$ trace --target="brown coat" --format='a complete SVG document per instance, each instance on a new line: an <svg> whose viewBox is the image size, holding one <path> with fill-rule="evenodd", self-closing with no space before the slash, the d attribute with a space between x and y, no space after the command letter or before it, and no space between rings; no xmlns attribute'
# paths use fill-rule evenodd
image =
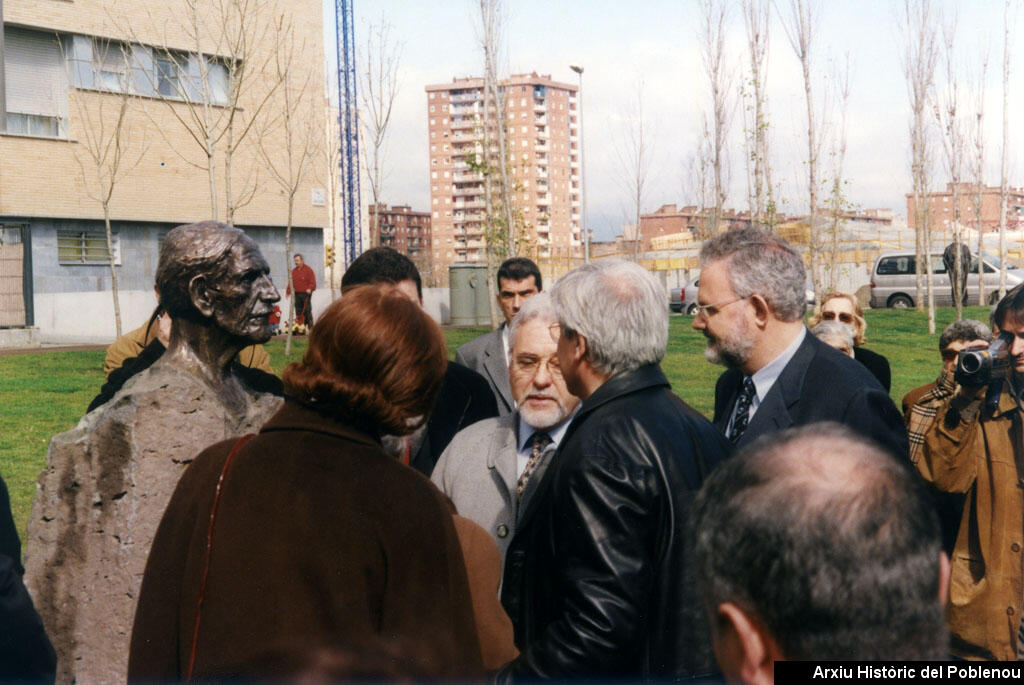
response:
<svg viewBox="0 0 1024 685"><path fill-rule="evenodd" d="M952 652L961 658L1015 660L1016 634L1021 621L1022 601L1022 546L1024 535L1024 492L1018 464L1022 464L1022 428L1020 412L1011 396L1004 391L995 412L982 409L980 418L972 417L967 409L951 428L945 420L955 396L944 403L925 439L923 453L915 464L922 476L943 492L968 493L952 557L948 614L952 639Z"/></svg>
<svg viewBox="0 0 1024 685"><path fill-rule="evenodd" d="M385 455L376 440L355 428L329 420L289 401L238 453L224 481L213 530L210 561L196 645L195 677L242 673L284 643L352 645L373 637L383 643L415 644L428 650L429 672L411 675L472 675L482 668L468 581L449 503L426 478ZM155 681L180 679L186 673L196 616L212 505L219 475L235 441L224 441L203 451L183 475L156 534L143 580L130 648L128 678Z"/></svg>

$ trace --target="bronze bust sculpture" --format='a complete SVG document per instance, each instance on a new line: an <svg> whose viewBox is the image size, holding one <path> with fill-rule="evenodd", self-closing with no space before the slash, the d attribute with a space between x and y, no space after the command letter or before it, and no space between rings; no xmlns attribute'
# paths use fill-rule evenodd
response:
<svg viewBox="0 0 1024 685"><path fill-rule="evenodd" d="M269 317L280 296L269 276L269 267L255 242L239 229L210 221L176 227L165 236L155 277L160 300L173 319L169 348L152 366L130 379L110 401L85 416L75 428L52 438L45 470L41 473L29 523L25 577L58 655L58 681L113 682L125 680L127 652L137 594L149 547L165 507L182 472L195 455L210 444L255 431L278 409L282 398L251 389L233 371L231 361L242 347L267 341L271 335Z"/></svg>

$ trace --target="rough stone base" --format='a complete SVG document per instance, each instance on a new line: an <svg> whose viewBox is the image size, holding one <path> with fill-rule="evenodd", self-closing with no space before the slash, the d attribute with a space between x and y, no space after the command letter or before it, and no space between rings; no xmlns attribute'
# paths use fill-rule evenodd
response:
<svg viewBox="0 0 1024 685"><path fill-rule="evenodd" d="M256 430L280 407L281 399L271 395L253 395L248 413L240 418L229 413L209 387L173 366L159 362L130 381L112 401L84 417L76 428L55 436L50 443L46 469L40 474L27 533L25 577L58 655L58 682L115 683L126 680L128 648L137 597L150 545L165 508L182 473L196 454L210 444Z"/></svg>

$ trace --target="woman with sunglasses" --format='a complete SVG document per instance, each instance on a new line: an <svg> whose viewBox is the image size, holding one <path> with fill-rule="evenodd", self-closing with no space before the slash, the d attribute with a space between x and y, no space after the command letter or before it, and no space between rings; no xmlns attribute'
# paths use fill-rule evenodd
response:
<svg viewBox="0 0 1024 685"><path fill-rule="evenodd" d="M888 393L891 387L891 372L888 360L883 356L864 347L866 326L862 310L855 296L845 293L833 292L824 296L808 323L808 327L812 328L822 321L836 321L850 325L854 332L854 358L868 369L878 380Z"/></svg>

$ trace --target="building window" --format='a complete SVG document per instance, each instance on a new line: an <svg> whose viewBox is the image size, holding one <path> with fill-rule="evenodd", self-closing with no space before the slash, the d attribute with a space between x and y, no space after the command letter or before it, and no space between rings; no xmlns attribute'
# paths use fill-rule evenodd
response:
<svg viewBox="0 0 1024 685"><path fill-rule="evenodd" d="M58 262L65 265L88 264L102 265L109 264L106 241L105 232L101 231L57 230L58 246ZM112 237L112 246L116 265L121 265L120 242L119 235L115 234Z"/></svg>
<svg viewBox="0 0 1024 685"><path fill-rule="evenodd" d="M63 137L67 135L68 100L67 91L67 76L59 45L52 35L6 27L4 31L3 59L5 70L7 133L46 137Z"/></svg>
<svg viewBox="0 0 1024 685"><path fill-rule="evenodd" d="M158 94L165 97L180 98L184 95L184 91L186 76L187 57L179 53L169 51L156 55L154 60L156 69L156 89Z"/></svg>
<svg viewBox="0 0 1024 685"><path fill-rule="evenodd" d="M116 92L123 92L128 86L128 70L127 47L117 42L96 39L93 43L93 66L96 82L96 87Z"/></svg>

